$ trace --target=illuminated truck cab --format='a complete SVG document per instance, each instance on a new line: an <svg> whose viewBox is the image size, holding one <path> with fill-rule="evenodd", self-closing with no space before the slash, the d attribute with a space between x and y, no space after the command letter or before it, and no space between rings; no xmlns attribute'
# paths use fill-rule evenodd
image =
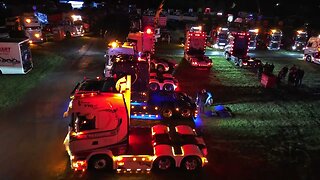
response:
<svg viewBox="0 0 320 180"><path fill-rule="evenodd" d="M192 67L201 68L205 68L209 70L210 70L213 65L212 61L209 57L205 55L206 47L206 33L203 31L201 26L196 26L198 27L192 27L187 31L186 36L186 40L184 48L184 58Z"/></svg>
<svg viewBox="0 0 320 180"><path fill-rule="evenodd" d="M174 168L179 167L187 171L195 171L200 169L208 163L206 156L207 152L206 146L203 139L198 135L194 129L185 125L179 125L174 128L170 128L164 125L156 125L151 128L147 127L134 127L130 125L131 118L129 118L130 110L131 89L130 76L126 76L118 80L115 84L116 92L110 91L101 92L85 91L75 91L71 102L67 112L65 112L65 116L69 116L71 120L68 133L64 143L70 158L71 164L71 168L76 171L85 171L86 169L105 170L115 170L118 172L136 172L149 171L152 169L162 171ZM159 136L167 136L169 141L159 141Z"/></svg>

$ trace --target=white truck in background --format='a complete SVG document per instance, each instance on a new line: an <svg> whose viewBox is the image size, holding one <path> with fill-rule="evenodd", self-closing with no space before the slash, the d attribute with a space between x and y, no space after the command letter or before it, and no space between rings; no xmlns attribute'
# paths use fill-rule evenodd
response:
<svg viewBox="0 0 320 180"><path fill-rule="evenodd" d="M308 62L313 62L317 64L320 64L320 35L318 36L310 37L304 50L304 59Z"/></svg>
<svg viewBox="0 0 320 180"><path fill-rule="evenodd" d="M36 43L43 42L44 38L43 37L41 24L37 17L32 13L24 13L23 15L6 18L6 26L7 28L10 32L10 37L13 38L23 38L21 37L22 33L25 37L29 38L29 42L32 43Z"/></svg>
<svg viewBox="0 0 320 180"><path fill-rule="evenodd" d="M126 42L122 44L120 42L116 41L109 43L108 48L105 55L104 56L106 59L105 67L104 72L104 77L110 77L112 76L111 71L113 65L112 58L115 56L123 54L130 55L134 55L135 53L135 47L131 44L128 42Z"/></svg>
<svg viewBox="0 0 320 180"><path fill-rule="evenodd" d="M0 39L0 74L25 74L29 72L33 67L31 52L29 46L29 44L28 39L21 39L3 38L5 39Z"/></svg>
<svg viewBox="0 0 320 180"><path fill-rule="evenodd" d="M268 50L279 50L281 46L282 40L282 31L279 29L271 29L269 33L268 42L269 40L267 47Z"/></svg>
<svg viewBox="0 0 320 180"><path fill-rule="evenodd" d="M56 34L62 34L63 38L65 37L69 38L72 37L77 37L84 36L84 32L85 32L84 28L84 24L82 20L82 16L74 13L73 12L69 12L67 13L63 13L49 14L48 16L49 26L51 27L52 31L54 31L59 32ZM59 39L61 38L62 40L62 37L59 37Z"/></svg>

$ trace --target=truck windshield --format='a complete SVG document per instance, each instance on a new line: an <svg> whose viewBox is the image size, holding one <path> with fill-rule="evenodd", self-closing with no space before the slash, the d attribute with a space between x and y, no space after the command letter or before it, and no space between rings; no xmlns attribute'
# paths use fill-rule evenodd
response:
<svg viewBox="0 0 320 180"><path fill-rule="evenodd" d="M83 22L78 20L79 21L74 21L74 23L73 24L77 26L83 25Z"/></svg>
<svg viewBox="0 0 320 180"><path fill-rule="evenodd" d="M271 37L271 40L274 41L280 41L281 40L281 36L279 35L275 35Z"/></svg>
<svg viewBox="0 0 320 180"><path fill-rule="evenodd" d="M248 47L248 43L249 39L244 36L237 36L234 41L233 54L237 57L241 57L246 56Z"/></svg>
<svg viewBox="0 0 320 180"><path fill-rule="evenodd" d="M251 41L255 41L257 37L257 34L250 34L250 39Z"/></svg>
<svg viewBox="0 0 320 180"><path fill-rule="evenodd" d="M297 36L296 39L296 41L301 42L306 42L307 41L307 37L305 36Z"/></svg>
<svg viewBox="0 0 320 180"><path fill-rule="evenodd" d="M41 28L37 26L35 27L31 27L25 29L27 30L41 30Z"/></svg>
<svg viewBox="0 0 320 180"><path fill-rule="evenodd" d="M88 80L84 82L77 87L75 88L79 91L91 91L108 92L117 92L117 91L115 87L115 80L112 78L108 78L104 80Z"/></svg>
<svg viewBox="0 0 320 180"><path fill-rule="evenodd" d="M227 34L221 33L218 35L219 40L220 39L227 39Z"/></svg>

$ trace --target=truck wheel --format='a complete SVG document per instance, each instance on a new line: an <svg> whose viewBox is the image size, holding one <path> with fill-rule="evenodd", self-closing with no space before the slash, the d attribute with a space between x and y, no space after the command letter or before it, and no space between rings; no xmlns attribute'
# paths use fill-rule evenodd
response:
<svg viewBox="0 0 320 180"><path fill-rule="evenodd" d="M164 66L162 65L158 65L157 70L161 73L163 73L165 70Z"/></svg>
<svg viewBox="0 0 320 180"><path fill-rule="evenodd" d="M181 165L182 168L187 171L196 171L200 169L201 167L201 161L198 157L190 156L185 158L184 158Z"/></svg>
<svg viewBox="0 0 320 180"><path fill-rule="evenodd" d="M158 83L150 83L149 85L149 89L152 91L156 91L160 90L160 87Z"/></svg>
<svg viewBox="0 0 320 180"><path fill-rule="evenodd" d="M161 90L170 91L168 92L174 91L174 86L171 84L168 83L163 85L163 89Z"/></svg>
<svg viewBox="0 0 320 180"><path fill-rule="evenodd" d="M153 169L157 171L163 171L173 169L175 167L174 162L174 160L172 158L168 157L160 157L156 159L153 165Z"/></svg>
<svg viewBox="0 0 320 180"><path fill-rule="evenodd" d="M111 158L105 155L99 155L92 157L89 161L89 168L92 169L100 171L109 170L111 171L112 169L112 162Z"/></svg>
<svg viewBox="0 0 320 180"><path fill-rule="evenodd" d="M168 119L172 117L173 115L173 110L169 107L164 107L161 112L161 114L164 119Z"/></svg>
<svg viewBox="0 0 320 180"><path fill-rule="evenodd" d="M308 62L311 62L312 60L311 56L309 54L306 58L307 63Z"/></svg>
<svg viewBox="0 0 320 180"><path fill-rule="evenodd" d="M184 118L187 118L191 116L191 110L186 108L185 110L184 108L181 112L181 116Z"/></svg>
<svg viewBox="0 0 320 180"><path fill-rule="evenodd" d="M0 75L2 75L2 71L0 69Z"/></svg>
<svg viewBox="0 0 320 180"><path fill-rule="evenodd" d="M154 63L150 63L150 70L155 70L155 64Z"/></svg>

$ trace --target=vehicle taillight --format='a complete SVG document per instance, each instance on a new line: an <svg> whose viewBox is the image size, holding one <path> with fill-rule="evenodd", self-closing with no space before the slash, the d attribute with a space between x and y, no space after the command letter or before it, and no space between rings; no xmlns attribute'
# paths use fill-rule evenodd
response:
<svg viewBox="0 0 320 180"><path fill-rule="evenodd" d="M207 148L203 148L202 151L203 155L206 156L207 156L208 153Z"/></svg>
<svg viewBox="0 0 320 180"><path fill-rule="evenodd" d="M87 162L84 160L77 160L79 161L72 162L72 168L76 171L85 171L87 167Z"/></svg>

